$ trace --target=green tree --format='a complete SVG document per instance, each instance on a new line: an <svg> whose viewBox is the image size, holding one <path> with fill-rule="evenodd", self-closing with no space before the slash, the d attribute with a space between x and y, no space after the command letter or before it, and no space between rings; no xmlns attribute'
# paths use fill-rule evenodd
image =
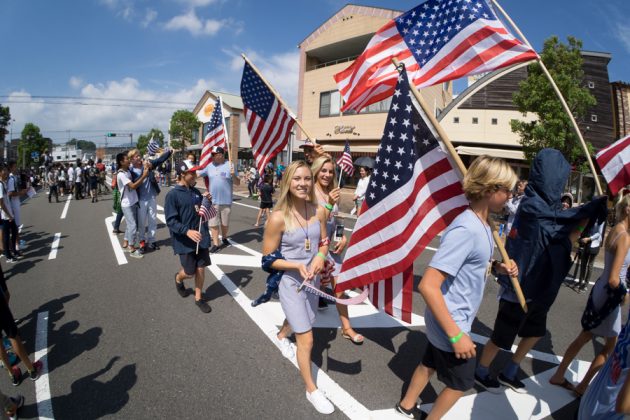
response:
<svg viewBox="0 0 630 420"><path fill-rule="evenodd" d="M192 142L193 136L193 132L197 131L201 123L192 112L185 110L178 110L173 115L171 119L169 131L172 138L171 145L173 149L180 150L185 150L187 146Z"/></svg>
<svg viewBox="0 0 630 420"><path fill-rule="evenodd" d="M157 141L160 147L164 147L164 135L162 131L156 128L152 128L147 135L141 135L138 137L137 146L138 150L144 155L146 152L147 147L149 142L152 137Z"/></svg>
<svg viewBox="0 0 630 420"><path fill-rule="evenodd" d="M78 140L75 138L72 139L65 144L67 145L74 146L79 149L83 151L95 151L96 149L96 145L94 142L85 140Z"/></svg>
<svg viewBox="0 0 630 420"><path fill-rule="evenodd" d="M28 167L32 165L39 165L40 158L34 160L30 157L32 152L37 152L41 158L48 147L48 144L42 135L39 127L32 123L27 123L23 128L18 146L18 166L23 167Z"/></svg>
<svg viewBox="0 0 630 420"><path fill-rule="evenodd" d="M4 142L6 134L8 134L8 131L6 129L9 124L11 120L10 110L9 107L5 107L1 105L0 106L0 141Z"/></svg>
<svg viewBox="0 0 630 420"><path fill-rule="evenodd" d="M571 122L539 64L535 63L528 66L528 77L520 83L519 89L512 97L521 113L531 112L538 117L537 121L530 122L511 120L512 131L519 134L526 158L531 161L539 150L546 148L554 148L560 150L569 162L582 170L586 170L585 157L578 137L575 133ZM596 104L596 100L587 88L583 87L584 72L582 66L583 62L581 54L582 42L572 36L567 37L568 45L559 41L554 35L545 41L541 57L563 95L575 119L579 121L585 116L588 109ZM590 154L593 150L591 143L586 143Z"/></svg>

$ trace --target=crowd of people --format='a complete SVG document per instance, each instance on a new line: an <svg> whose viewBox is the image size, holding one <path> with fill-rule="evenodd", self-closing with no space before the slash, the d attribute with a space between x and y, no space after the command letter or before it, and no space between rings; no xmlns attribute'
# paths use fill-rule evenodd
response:
<svg viewBox="0 0 630 420"><path fill-rule="evenodd" d="M616 224L604 238L605 225L595 205L575 206L561 194L566 182L558 156L540 153L527 181L519 180L504 160L481 155L472 163L463 181L463 190L471 205L444 230L438 250L424 272L418 289L427 306L425 315L428 343L402 399L395 405L395 411L406 418L424 418L417 401L434 373L445 386L436 399L427 418L440 418L474 385L496 394L506 387L517 393L527 393L527 386L517 377L522 359L547 332L547 315L570 268L571 243L579 244L577 290L588 284L597 250L605 248L605 268L591 290L581 323L583 328L568 348L549 385L563 387L581 398L578 418L599 418L630 411L629 358L630 325L622 328L622 306L628 299L628 268L630 264L630 195L623 196L616 204ZM261 179L251 168L244 171L250 195L259 197L260 209L254 226L264 226L262 248L264 269L277 279L275 287L285 318L276 339L283 356L296 359L305 388L305 397L319 413L330 414L335 407L318 388L311 372L312 330L318 311L326 307L327 300L335 302L341 325L341 336L360 346L366 337L354 330L342 293L333 293L348 242L339 208L341 195L336 161L319 145L308 142L302 145L305 159L266 170ZM240 184L239 172L221 147L213 147L209 164L198 167L194 153L173 165L177 181L165 196L165 217L174 253L179 257L180 268L174 275L175 290L183 299L190 295L184 281L194 278L194 303L204 314L212 311L202 292L205 279L205 267L211 264L211 255L230 244L228 237L234 186ZM115 234L124 233L122 247L132 258L143 258L144 252L157 250L157 199L161 186L170 185L170 174L163 169L171 160L171 150L143 158L137 148L117 155L111 185L117 217L113 227ZM49 201L69 193L79 200L88 195L97 203L100 192L108 191L104 166L100 160L69 166L52 164L46 174ZM8 263L19 259L20 198L26 194L26 186L17 178L14 162L0 169L0 210L3 222L3 251ZM499 306L492 334L477 360L476 346L470 337L471 327L482 301L485 283L490 274L500 279ZM0 317L2 328L33 381L37 379L42 363L29 361L8 306L10 295L0 271ZM574 384L564 375L582 347L594 337L601 337L606 341L579 384ZM494 261L490 216L507 212L507 248L512 260ZM358 184L353 194L354 210L360 216L370 176L370 168L360 167ZM501 350L510 352L517 336L521 338L510 360L495 377L489 368ZM520 276L529 309L525 312L506 278ZM552 231L553 240L538 249L524 238L535 234L543 236ZM22 376L8 361L3 345L0 357L15 385ZM2 396L6 413L15 413L24 398ZM329 295L325 300L317 294L299 291L304 280ZM551 267L551 273L533 271L527 262L535 258L538 265ZM528 290L527 281L537 281L543 292ZM197 189L197 178L205 179L207 191ZM124 216L125 231L119 230ZM295 336L295 349L289 337Z"/></svg>

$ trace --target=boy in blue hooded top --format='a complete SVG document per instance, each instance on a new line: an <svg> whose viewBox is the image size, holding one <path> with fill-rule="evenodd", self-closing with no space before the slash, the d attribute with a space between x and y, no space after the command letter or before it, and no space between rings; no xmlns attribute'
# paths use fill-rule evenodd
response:
<svg viewBox="0 0 630 420"><path fill-rule="evenodd" d="M588 225L606 218L606 197L600 197L583 206L562 210L561 197L570 173L570 165L557 149L542 149L532 163L529 182L506 243L506 251L516 262L519 268L519 281L524 295L528 303L528 313L524 312L519 304L508 277L499 275L498 280L501 286L499 294L500 303L491 338L485 346L476 371L475 378L477 383L491 392L499 392L502 384L520 393L526 393L525 385L516 377L520 363L525 356L546 333L547 315L571 266L570 256L572 245ZM522 338L511 360L496 379L490 377L488 368L501 348L509 352L517 335Z"/></svg>
<svg viewBox="0 0 630 420"><path fill-rule="evenodd" d="M165 213L166 223L170 231L174 253L180 256L181 268L175 275L175 284L177 292L183 297L188 296L188 292L183 283L184 279L195 276L195 302L202 312L209 313L212 309L202 298L202 289L205 277L205 267L211 264L209 255L210 237L207 223L200 223L199 208L204 196L211 200L210 193L201 194L194 186L196 181L196 171L185 162L181 162L176 167L178 183L166 196L165 203Z"/></svg>

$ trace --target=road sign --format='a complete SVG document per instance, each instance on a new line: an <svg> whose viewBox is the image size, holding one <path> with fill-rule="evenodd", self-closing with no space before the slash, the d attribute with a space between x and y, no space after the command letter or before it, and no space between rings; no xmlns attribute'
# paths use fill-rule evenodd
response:
<svg viewBox="0 0 630 420"><path fill-rule="evenodd" d="M31 160L37 160L39 157L39 152L35 151L31 153Z"/></svg>

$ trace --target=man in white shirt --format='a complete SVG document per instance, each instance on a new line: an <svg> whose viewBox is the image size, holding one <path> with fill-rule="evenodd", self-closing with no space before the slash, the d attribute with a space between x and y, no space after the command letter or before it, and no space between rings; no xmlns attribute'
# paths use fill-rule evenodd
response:
<svg viewBox="0 0 630 420"><path fill-rule="evenodd" d="M121 206L126 222L126 228L123 246L124 250L130 252L130 256L136 258L142 258L143 254L137 249L140 244L136 244L137 232L136 208L139 206L138 201L137 189L148 175L150 163L145 161L144 170L139 178L134 182L131 181L131 174L129 170L130 161L126 152L121 152L116 157L116 161L118 169L117 174L117 183L118 189L121 193Z"/></svg>
<svg viewBox="0 0 630 420"><path fill-rule="evenodd" d="M74 186L75 173L73 165L69 165L67 172L68 177L67 178L69 191L69 195L72 196L73 192Z"/></svg>
<svg viewBox="0 0 630 420"><path fill-rule="evenodd" d="M17 233L17 228L11 206L7 186L8 173L8 168L3 165L0 168L0 215L2 219L3 227L3 251L7 263L13 263L17 261L16 249Z"/></svg>
<svg viewBox="0 0 630 420"><path fill-rule="evenodd" d="M74 180L75 200L79 200L83 198L82 185L82 179L83 171L81 167L81 162L77 160L76 170L75 168L74 175Z"/></svg>

